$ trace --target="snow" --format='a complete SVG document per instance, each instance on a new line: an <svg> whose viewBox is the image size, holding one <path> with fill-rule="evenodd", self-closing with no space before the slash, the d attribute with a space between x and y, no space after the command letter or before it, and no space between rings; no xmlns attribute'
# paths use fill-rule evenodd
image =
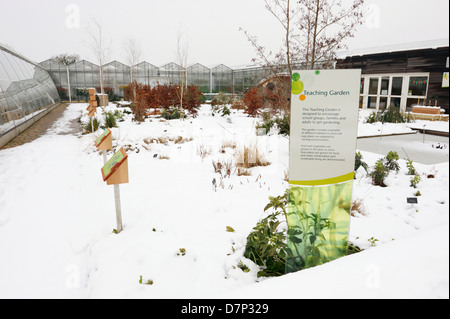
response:
<svg viewBox="0 0 450 319"><path fill-rule="evenodd" d="M203 105L197 118L167 121L154 118L138 125L127 114L113 131L113 147L124 147L128 153L130 183L120 185L121 202L124 231L119 234L112 233L116 225L113 187L103 182L100 171L104 158L95 150L94 141L101 132L83 135L67 134L69 122L80 117L82 122L87 123L86 104L71 104L60 120L43 136L28 144L0 151L0 298L229 298L449 298L449 218L449 163L430 165L413 162L422 179L417 189L411 188L405 160L399 160L401 171L389 174L385 188L373 186L363 170L358 170L354 186L354 199L363 199L365 211L351 218L350 240L365 250L321 266L276 278L257 278L258 267L243 256L247 236L259 220L265 216L264 209L269 197L283 194L287 186L285 178L289 163L289 139L275 134L256 136L254 127L259 120L247 117L240 111L233 110L230 117L212 116L210 106ZM234 173L222 179L213 169L212 160L234 161L238 148L251 142L256 143L271 165L251 169L251 176L238 176ZM378 125L364 124L361 113L358 136L377 136L382 129ZM385 125L382 134L411 133L410 126L402 124ZM371 166L384 155L361 151L364 160ZM406 198L414 196L418 190L421 194L416 205L406 204ZM251 270L245 273L237 267L240 260ZM236 149L223 146L231 141L236 143ZM139 284L141 275L144 283L152 279L153 285ZM105 110L114 111L117 107L111 103ZM157 138L164 143L149 143ZM233 227L234 232L227 232L227 226ZM378 239L373 247L370 238ZM448 148L429 152L446 152ZM175 143L180 135L183 141ZM216 178L216 188L211 182Z"/></svg>

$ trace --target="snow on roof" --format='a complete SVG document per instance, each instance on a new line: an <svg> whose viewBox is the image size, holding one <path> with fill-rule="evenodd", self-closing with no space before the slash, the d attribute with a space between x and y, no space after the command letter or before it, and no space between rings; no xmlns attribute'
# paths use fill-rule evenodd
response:
<svg viewBox="0 0 450 319"><path fill-rule="evenodd" d="M435 49L449 46L449 39L447 38L445 39L431 40L409 43L404 43L394 44L376 47L355 49L341 52L340 51L337 55L338 58L343 59L347 57L356 56L360 56L372 54L390 53L395 52L407 51L425 49Z"/></svg>

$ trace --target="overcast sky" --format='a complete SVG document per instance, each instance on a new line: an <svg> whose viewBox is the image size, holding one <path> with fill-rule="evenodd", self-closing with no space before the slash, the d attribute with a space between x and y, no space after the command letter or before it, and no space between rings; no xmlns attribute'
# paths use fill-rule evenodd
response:
<svg viewBox="0 0 450 319"><path fill-rule="evenodd" d="M248 64L255 55L243 32L239 31L240 27L259 37L261 43L274 50L278 50L281 44L282 31L278 22L264 9L264 0L13 0L0 0L0 43L5 44L30 59L39 62L61 53L78 53L81 58L97 62L87 44L88 38L86 30L89 21L95 18L102 24L106 37L111 39L113 44L110 60L126 61L123 50L123 41L132 37L142 45L142 59L158 66L175 60L177 34L181 29L189 39L190 49L188 64L199 63L209 66L223 63L231 67ZM449 38L449 0L366 0L366 6L369 11L367 23L361 26L355 38L348 41L349 49L355 49L400 43Z"/></svg>

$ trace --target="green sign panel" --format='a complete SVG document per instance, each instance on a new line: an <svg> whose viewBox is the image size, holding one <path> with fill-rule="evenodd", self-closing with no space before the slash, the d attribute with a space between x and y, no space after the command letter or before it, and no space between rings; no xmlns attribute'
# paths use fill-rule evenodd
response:
<svg viewBox="0 0 450 319"><path fill-rule="evenodd" d="M102 172L103 180L106 181L118 168L127 157L127 155L123 149L122 148L101 168Z"/></svg>
<svg viewBox="0 0 450 319"><path fill-rule="evenodd" d="M108 127L107 129L105 129L101 135L96 139L96 143L95 141L97 148L110 133L111 135L111 132Z"/></svg>

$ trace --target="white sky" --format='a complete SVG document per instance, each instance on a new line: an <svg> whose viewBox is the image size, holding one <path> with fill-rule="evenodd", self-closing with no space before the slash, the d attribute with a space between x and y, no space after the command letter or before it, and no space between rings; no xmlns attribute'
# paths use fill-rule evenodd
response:
<svg viewBox="0 0 450 319"><path fill-rule="evenodd" d="M34 61L40 62L60 53L78 53L81 58L97 63L87 45L88 37L86 31L89 21L95 17L102 25L105 33L113 42L111 60L125 61L123 50L123 40L134 37L142 46L142 59L159 66L176 60L175 55L177 34L181 29L188 36L190 44L189 64L197 62L209 66L222 63L232 67L248 64L255 55L254 50L247 41L243 32L239 31L239 26L260 38L260 43L277 52L281 44L282 32L279 23L264 9L264 0L86 0L0 0L0 43L5 44ZM367 24L360 27L356 37L348 41L350 49L364 48L391 44L449 38L449 0L366 0L367 7L371 9ZM70 5L76 5L79 10L79 26L73 25L75 13Z"/></svg>

